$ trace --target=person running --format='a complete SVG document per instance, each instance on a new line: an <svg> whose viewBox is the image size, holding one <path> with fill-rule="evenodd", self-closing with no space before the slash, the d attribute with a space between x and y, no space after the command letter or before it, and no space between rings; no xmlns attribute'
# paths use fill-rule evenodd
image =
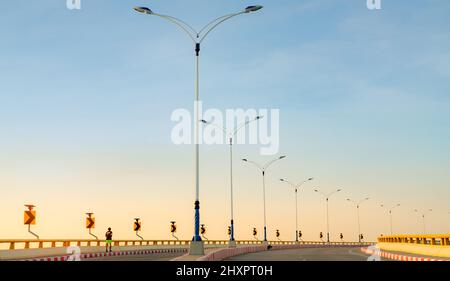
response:
<svg viewBox="0 0 450 281"><path fill-rule="evenodd" d="M110 227L109 227L107 232L105 233L106 239L106 252L108 252L108 246L109 248L109 252L112 252L112 240L113 232L112 232Z"/></svg>

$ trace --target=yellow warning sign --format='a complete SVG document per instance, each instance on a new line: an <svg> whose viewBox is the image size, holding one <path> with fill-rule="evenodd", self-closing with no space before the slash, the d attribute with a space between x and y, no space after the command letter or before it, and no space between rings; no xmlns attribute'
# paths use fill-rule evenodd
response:
<svg viewBox="0 0 450 281"><path fill-rule="evenodd" d="M141 222L136 221L136 223L135 221L133 227L134 231L141 231Z"/></svg>
<svg viewBox="0 0 450 281"><path fill-rule="evenodd" d="M93 217L87 217L86 220L86 227L87 229L91 229L95 228L95 218Z"/></svg>
<svg viewBox="0 0 450 281"><path fill-rule="evenodd" d="M24 224L27 225L35 225L36 223L36 211L32 210L29 210L24 212Z"/></svg>

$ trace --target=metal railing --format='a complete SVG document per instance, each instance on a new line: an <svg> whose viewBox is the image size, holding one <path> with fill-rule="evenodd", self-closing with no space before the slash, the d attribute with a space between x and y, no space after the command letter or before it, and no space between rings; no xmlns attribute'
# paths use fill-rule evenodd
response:
<svg viewBox="0 0 450 281"><path fill-rule="evenodd" d="M4 239L0 241L0 249L4 247L1 246L8 245L9 250L24 249L36 249L53 248L74 246L85 247L94 247L105 246L106 241L102 240L82 239L41 239L37 240L19 239L14 240ZM189 240L113 240L113 246L183 246L187 247L191 241ZM348 246L369 245L374 243L369 242L365 243L351 242L332 242L302 241L298 242L294 241L267 241L271 245L309 245L313 246L315 245L319 246L323 245L344 246ZM229 240L205 240L204 242L205 246L218 246L222 245L224 246L228 245ZM235 242L238 245L262 245L264 241L246 240L240 240Z"/></svg>
<svg viewBox="0 0 450 281"><path fill-rule="evenodd" d="M450 246L450 234L440 234L442 235L436 234L438 235L402 235L386 236L382 236L378 238L378 243L399 243L414 244L438 246Z"/></svg>

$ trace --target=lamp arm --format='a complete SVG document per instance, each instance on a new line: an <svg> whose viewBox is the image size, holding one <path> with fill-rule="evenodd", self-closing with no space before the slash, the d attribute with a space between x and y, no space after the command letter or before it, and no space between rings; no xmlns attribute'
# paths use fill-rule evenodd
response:
<svg viewBox="0 0 450 281"><path fill-rule="evenodd" d="M197 42L196 40L189 30L191 30L197 37L197 32L189 25L183 21L174 17L170 16L153 13L152 15L154 15L162 18L178 26L179 27L190 37L194 44L198 43Z"/></svg>
<svg viewBox="0 0 450 281"><path fill-rule="evenodd" d="M225 16L210 28L207 31L204 35L200 37L199 43L202 43L205 38L207 37L210 32L214 30L217 26L226 21L234 17L246 13L244 12L240 12L238 13L232 14L228 16L225 17ZM214 22L218 20L218 19L214 21L212 22ZM211 25L210 23L208 26Z"/></svg>

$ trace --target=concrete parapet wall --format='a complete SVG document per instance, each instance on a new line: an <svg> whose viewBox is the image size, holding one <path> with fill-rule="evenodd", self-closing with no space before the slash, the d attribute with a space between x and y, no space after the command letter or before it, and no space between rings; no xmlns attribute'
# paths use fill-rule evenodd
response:
<svg viewBox="0 0 450 281"><path fill-rule="evenodd" d="M377 244L380 249L387 251L401 252L414 254L427 256L440 257L450 258L450 246L418 244L408 243L390 243L382 242Z"/></svg>

